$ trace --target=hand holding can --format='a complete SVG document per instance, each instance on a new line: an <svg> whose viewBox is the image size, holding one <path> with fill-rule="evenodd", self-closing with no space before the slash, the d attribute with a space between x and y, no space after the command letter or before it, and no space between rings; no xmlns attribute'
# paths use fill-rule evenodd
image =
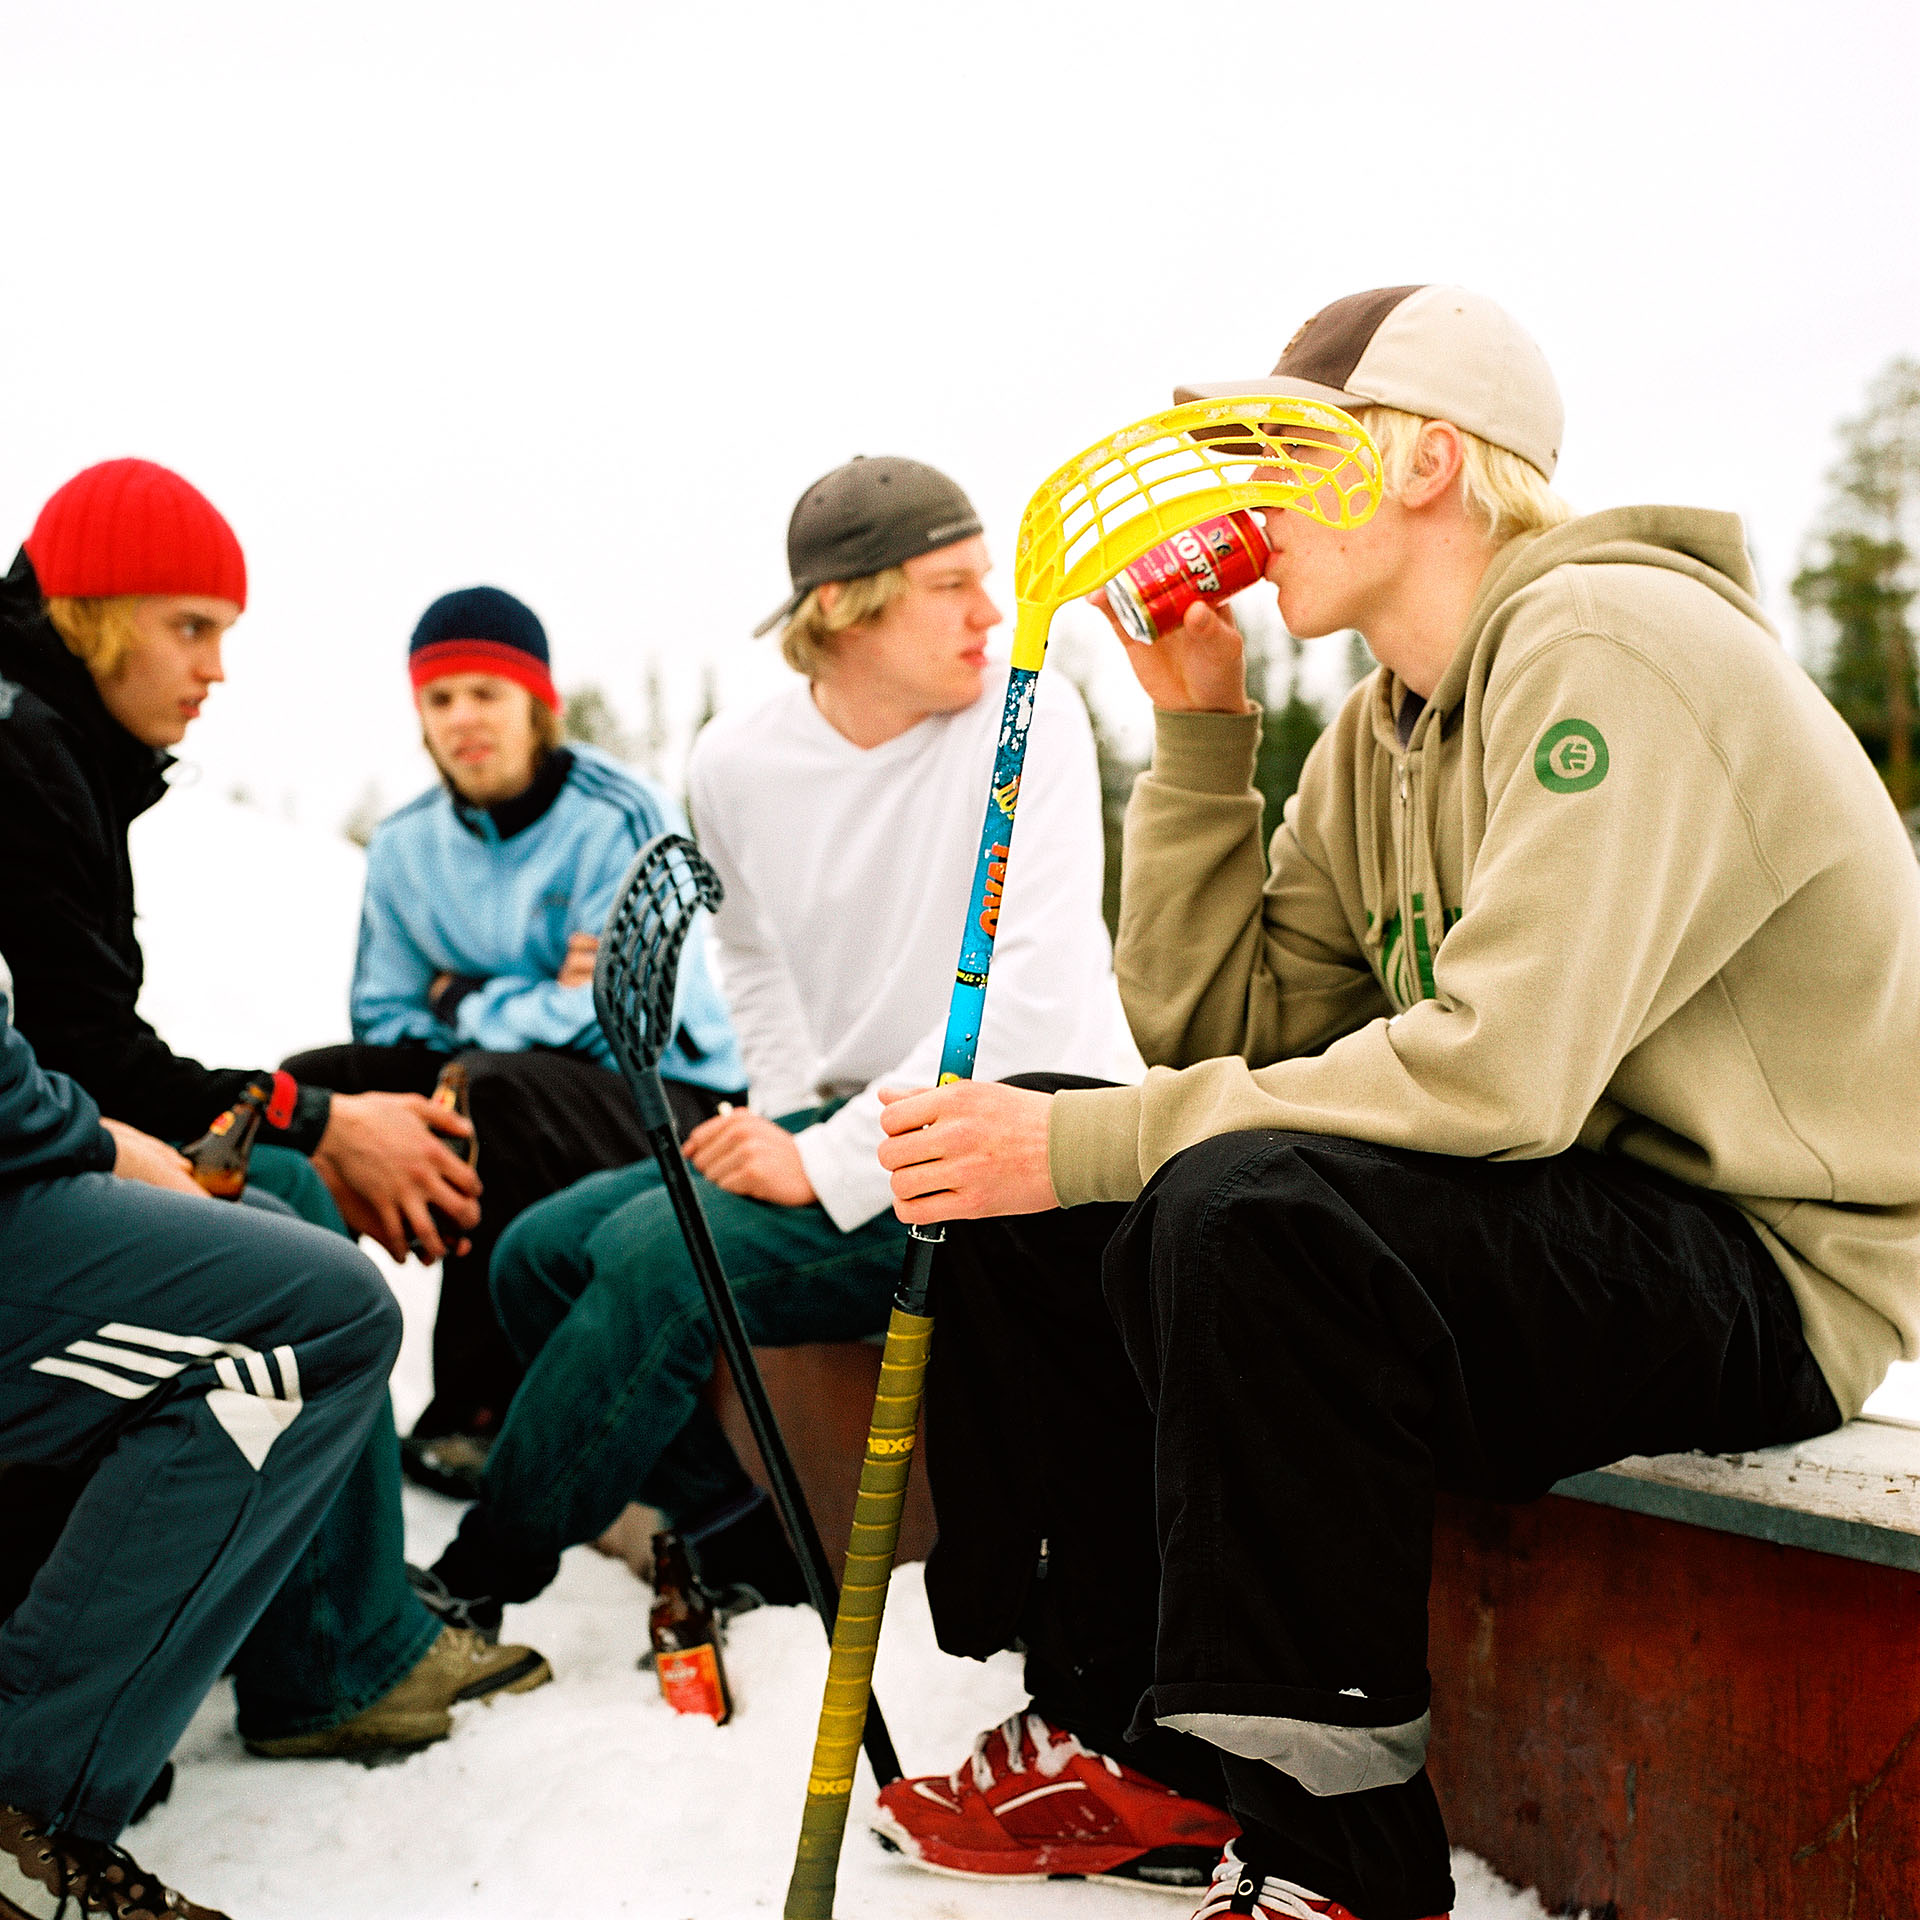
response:
<svg viewBox="0 0 1920 1920"><path fill-rule="evenodd" d="M1199 522L1143 554L1105 587L1107 604L1128 638L1149 646L1181 625L1188 607L1198 599L1221 601L1262 579L1271 551L1260 524L1250 512L1240 511Z"/></svg>

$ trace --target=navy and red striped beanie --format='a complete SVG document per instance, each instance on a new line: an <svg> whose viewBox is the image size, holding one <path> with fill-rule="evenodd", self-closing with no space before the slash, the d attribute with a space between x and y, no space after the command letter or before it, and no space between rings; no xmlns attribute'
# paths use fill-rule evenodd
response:
<svg viewBox="0 0 1920 1920"><path fill-rule="evenodd" d="M409 650L410 677L416 692L432 680L455 673L492 674L515 681L557 713L563 704L551 678L547 637L539 618L522 602L498 588L482 586L447 593L429 606L414 631Z"/></svg>

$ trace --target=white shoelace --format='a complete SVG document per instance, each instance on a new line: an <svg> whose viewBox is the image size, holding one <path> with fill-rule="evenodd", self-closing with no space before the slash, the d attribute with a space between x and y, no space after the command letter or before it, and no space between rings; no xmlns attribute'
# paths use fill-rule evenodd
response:
<svg viewBox="0 0 1920 1920"><path fill-rule="evenodd" d="M949 1776L949 1786L956 1795L961 1791L961 1775L970 1769L975 1788L984 1795L993 1785L994 1771L986 1756L988 1748L996 1734L1001 1738L1007 1757L1007 1771L1017 1774L1027 1771L1022 1734L1032 1741L1035 1770L1041 1778L1052 1779L1061 1773L1076 1754L1099 1760L1117 1778L1123 1771L1113 1759L1088 1749L1071 1733L1057 1733L1039 1714L1016 1712L998 1727L987 1730L976 1739L969 1758Z"/></svg>
<svg viewBox="0 0 1920 1920"><path fill-rule="evenodd" d="M1210 1890L1192 1920L1211 1920L1228 1914L1236 1894L1252 1891L1252 1879L1230 1843L1215 1870ZM1257 1902L1258 1912L1270 1916L1284 1916L1286 1920L1321 1920L1321 1914L1309 1903L1322 1897L1292 1882L1268 1875L1261 1882Z"/></svg>

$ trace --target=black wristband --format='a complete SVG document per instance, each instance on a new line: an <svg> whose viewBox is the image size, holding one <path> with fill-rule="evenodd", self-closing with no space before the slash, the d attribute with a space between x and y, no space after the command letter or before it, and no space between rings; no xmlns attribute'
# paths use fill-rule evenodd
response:
<svg viewBox="0 0 1920 1920"><path fill-rule="evenodd" d="M329 1123L333 1094L329 1089L301 1084L295 1102L293 1117L277 1142L309 1157L317 1149Z"/></svg>
<svg viewBox="0 0 1920 1920"><path fill-rule="evenodd" d="M437 992L430 994L428 1002L429 1010L440 1023L450 1028L456 1026L460 1006L469 994L487 983L479 977L452 975Z"/></svg>

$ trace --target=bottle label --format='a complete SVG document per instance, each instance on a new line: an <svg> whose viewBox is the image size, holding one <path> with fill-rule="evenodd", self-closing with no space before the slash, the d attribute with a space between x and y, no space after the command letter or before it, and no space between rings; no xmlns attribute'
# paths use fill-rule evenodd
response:
<svg viewBox="0 0 1920 1920"><path fill-rule="evenodd" d="M233 1110L229 1109L214 1119L209 1128L209 1133L214 1136L223 1136L232 1129L235 1116Z"/></svg>
<svg viewBox="0 0 1920 1920"><path fill-rule="evenodd" d="M663 1698L676 1712L706 1716L720 1722L728 1718L727 1705L716 1649L709 1643L690 1648L656 1653L656 1669Z"/></svg>

